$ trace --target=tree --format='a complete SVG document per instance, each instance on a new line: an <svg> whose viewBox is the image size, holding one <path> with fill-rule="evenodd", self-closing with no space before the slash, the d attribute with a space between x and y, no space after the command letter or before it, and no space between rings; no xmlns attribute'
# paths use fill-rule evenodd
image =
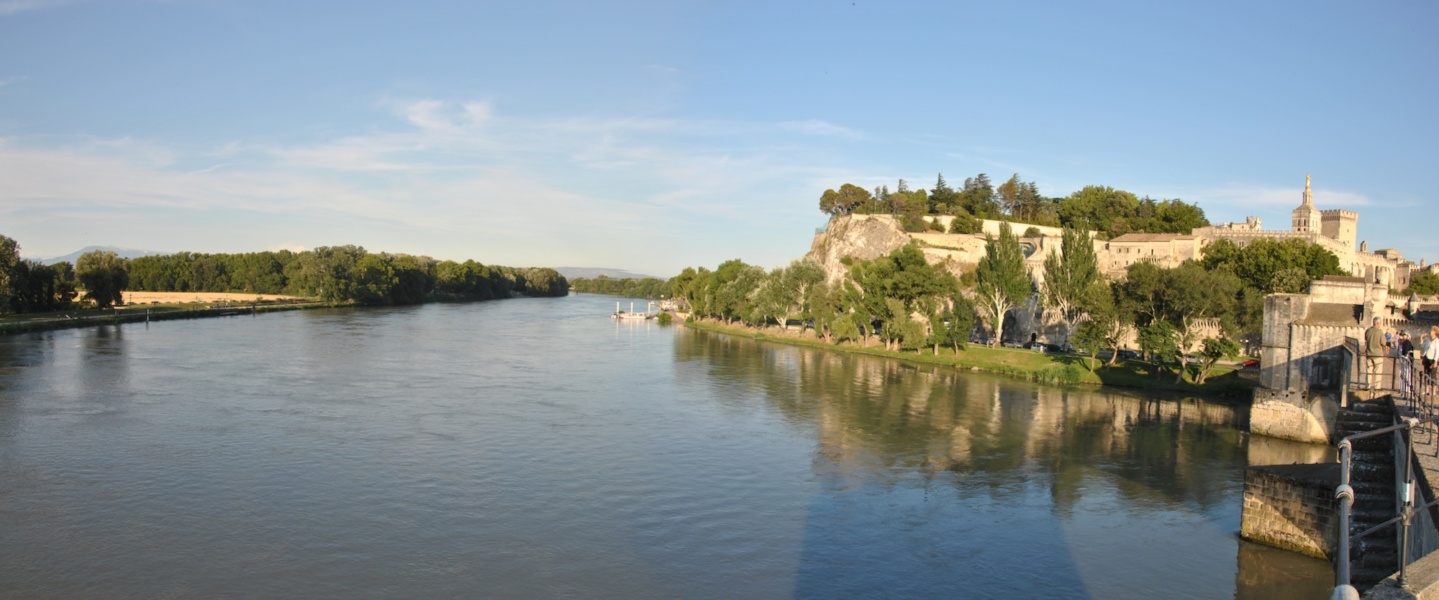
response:
<svg viewBox="0 0 1439 600"><path fill-rule="evenodd" d="M1163 296L1167 319L1177 330L1181 355L1196 343L1202 328L1209 322L1219 322L1221 329L1231 329L1240 285L1239 280L1232 274L1222 270L1210 271L1193 262L1187 262L1175 268L1166 270L1166 283Z"/></svg>
<svg viewBox="0 0 1439 600"><path fill-rule="evenodd" d="M365 305L381 305L392 304L391 292L396 283L395 271L388 256L373 254L367 254L357 261L354 272L353 300Z"/></svg>
<svg viewBox="0 0 1439 600"><path fill-rule="evenodd" d="M1226 337L1208 337L1203 342L1203 349L1201 353L1202 361L1195 380L1196 384L1203 385L1215 365L1222 359L1232 359L1239 355L1240 348L1236 342Z"/></svg>
<svg viewBox="0 0 1439 600"><path fill-rule="evenodd" d="M941 299L930 315L931 332L928 342L934 346L934 354L938 354L940 345L951 346L957 354L968 340L974 324L974 306L956 286L949 298Z"/></svg>
<svg viewBox="0 0 1439 600"><path fill-rule="evenodd" d="M1092 288L1097 285L1104 285L1093 244L1086 233L1070 228L1062 230L1060 253L1050 253L1044 260L1044 274L1043 299L1044 305L1057 311L1065 322L1067 339L1069 331L1085 311L1085 300L1096 293Z"/></svg>
<svg viewBox="0 0 1439 600"><path fill-rule="evenodd" d="M948 186L941 172L934 187L930 192L928 198L931 214L953 214L959 203L960 196L954 189Z"/></svg>
<svg viewBox="0 0 1439 600"><path fill-rule="evenodd" d="M1093 286L1082 303L1087 307L1088 317L1077 327L1075 343L1089 349L1092 357L1097 356L1100 347L1111 349L1112 354L1107 364L1112 367L1118 363L1120 346L1133 330L1133 312L1124 308L1120 300L1116 298L1117 286L1101 281Z"/></svg>
<svg viewBox="0 0 1439 600"><path fill-rule="evenodd" d="M958 234L972 234L981 232L981 224L979 220L963 209L959 209L955 213L950 225L949 233Z"/></svg>
<svg viewBox="0 0 1439 600"><path fill-rule="evenodd" d="M973 216L983 219L987 218L994 219L1001 216L998 203L995 199L995 190L986 174L982 173L972 178L967 178L959 193L960 197L960 207Z"/></svg>
<svg viewBox="0 0 1439 600"><path fill-rule="evenodd" d="M367 253L363 247L348 245L342 246L318 247L312 250L299 253L294 261L285 267L285 274L289 280L288 288L291 293L298 296L315 297L327 302L343 302L356 299L358 295L356 290L357 264Z"/></svg>
<svg viewBox="0 0 1439 600"><path fill-rule="evenodd" d="M1430 295L1439 294L1439 274L1429 271L1423 271L1411 276L1410 285L1407 292L1422 295Z"/></svg>
<svg viewBox="0 0 1439 600"><path fill-rule="evenodd" d="M1300 239L1276 240L1259 238L1242 249L1229 240L1219 240L1204 247L1202 265L1209 270L1226 269L1238 276L1243 285L1256 288L1268 293L1279 293L1281 288L1297 293L1306 290L1308 282L1320 279L1327 275L1344 275L1336 255L1322 247Z"/></svg>
<svg viewBox="0 0 1439 600"><path fill-rule="evenodd" d="M870 261L855 261L850 264L850 277L861 287L863 295L860 302L867 310L868 314L878 318L882 325L883 338L890 347L897 346L903 339L903 329L911 320L911 313L928 314L927 307L938 305L940 298L946 298L958 288L958 283L951 274L928 264L922 251L912 244L894 250L889 255Z"/></svg>
<svg viewBox="0 0 1439 600"><path fill-rule="evenodd" d="M96 250L83 254L78 258L76 268L76 277L85 289L84 300L95 302L98 308L105 309L123 302L123 292L128 286L129 281L126 261L111 251Z"/></svg>
<svg viewBox="0 0 1439 600"><path fill-rule="evenodd" d="M870 193L862 188L847 183L842 185L838 191L827 189L820 198L819 205L821 211L831 215L847 214L872 200Z"/></svg>
<svg viewBox="0 0 1439 600"><path fill-rule="evenodd" d="M976 292L978 309L991 323L994 334L992 345L998 345L1002 339L1004 317L1009 310L1025 301L1033 292L1033 286L1018 239L1013 233L1008 223L1000 223L999 238L995 239L986 235L985 255L978 264Z"/></svg>
<svg viewBox="0 0 1439 600"><path fill-rule="evenodd" d="M0 308L10 305L10 299L14 292L11 280L11 274L20 260L18 243L13 239L0 234Z"/></svg>
<svg viewBox="0 0 1439 600"><path fill-rule="evenodd" d="M1155 366L1155 377L1158 378L1160 371L1170 359L1176 359L1182 367L1183 353L1179 345L1175 329L1168 321L1156 320L1139 329L1138 340L1141 349ZM1183 372L1182 368L1178 371L1182 379Z"/></svg>

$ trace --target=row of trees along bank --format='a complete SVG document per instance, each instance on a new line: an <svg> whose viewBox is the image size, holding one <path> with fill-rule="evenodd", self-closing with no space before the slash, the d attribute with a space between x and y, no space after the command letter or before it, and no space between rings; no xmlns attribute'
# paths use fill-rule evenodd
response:
<svg viewBox="0 0 1439 600"><path fill-rule="evenodd" d="M285 250L237 254L180 253L136 258L129 261L130 283L136 291L225 292L268 294L282 294L315 298L328 302L354 302L366 305L391 305L414 304L433 299L495 299L516 295L539 296L565 296L570 288L567 280L552 268L517 268L482 264L471 260L461 262L401 254L371 253L359 246L345 245L295 252Z"/></svg>
<svg viewBox="0 0 1439 600"><path fill-rule="evenodd" d="M112 252L94 251L81 255L74 266L65 261L47 265L38 261L20 258L20 245L13 239L0 234L0 313L30 313L59 311L71 308L78 298L104 306L118 302L118 296L126 281L124 261ZM85 290L84 297L78 296L81 288Z"/></svg>
<svg viewBox="0 0 1439 600"><path fill-rule="evenodd" d="M68 309L76 299L78 287L86 290L82 299L105 309L121 302L123 290L166 292L220 292L293 295L335 303L352 302L368 305L412 304L432 300L475 300L527 296L565 296L569 290L568 280L551 268L520 268L486 265L473 261L437 261L429 257L367 252L359 246L322 247L300 252L281 251L234 254L181 253L124 259L109 251L95 251L82 255L73 269L67 262L46 266L36 261L19 259L19 245L9 238L0 235L0 309L9 312L36 312Z"/></svg>
<svg viewBox="0 0 1439 600"><path fill-rule="evenodd" d="M1343 273L1334 254L1300 240L1259 240L1242 249L1227 240L1207 245L1203 259L1168 269L1146 261L1131 265L1123 278L1111 282L1102 277L1088 232L1064 228L1060 253L1049 255L1043 263L1043 285L1029 272L1018 238L1006 222L996 238L986 238L985 254L976 268L959 277L927 263L918 247L910 244L874 261L847 260L844 276L829 282L819 264L804 259L770 271L733 259L713 269L689 267L669 282L669 294L689 304L692 318L811 333L815 338L833 344L879 345L892 350L958 354L975 337L996 345L1005 338L1005 315L1032 302L1061 320L1068 341L1094 358L1102 348L1111 350L1110 366L1127 339L1136 338L1143 354L1161 370L1171 370L1179 382L1187 372L1201 385L1219 359L1238 357L1241 342L1256 344L1262 321L1262 297L1269 293L1303 291L1310 280ZM1185 356L1197 351L1200 363L1191 370Z"/></svg>
<svg viewBox="0 0 1439 600"><path fill-rule="evenodd" d="M1065 227L1095 232L1102 239L1110 239L1126 233L1188 233L1194 228L1208 226L1209 222L1200 208L1177 199L1155 200L1105 186L1088 186L1065 197L1042 196L1034 183L1021 181L1018 174L995 187L986 174L965 179L960 189L951 188L940 173L934 188L910 190L906 180L900 179L894 192L886 184L871 191L849 183L822 193L819 204L820 211L833 215L857 213L870 214L895 214L907 231L922 231L929 227L922 217L926 215L953 215L950 233L978 233L980 219L1009 220L1035 225Z"/></svg>

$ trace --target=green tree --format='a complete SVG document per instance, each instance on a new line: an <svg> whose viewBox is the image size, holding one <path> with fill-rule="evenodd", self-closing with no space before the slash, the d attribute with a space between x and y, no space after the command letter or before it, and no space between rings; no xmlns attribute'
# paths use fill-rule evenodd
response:
<svg viewBox="0 0 1439 600"><path fill-rule="evenodd" d="M1405 292L1423 295L1432 295L1439 294L1439 274L1429 271L1421 271L1411 277L1409 287Z"/></svg>
<svg viewBox="0 0 1439 600"><path fill-rule="evenodd" d="M366 254L357 261L354 269L353 292L350 298L361 304L368 305L383 305L392 304L391 292L397 281L390 257L376 254Z"/></svg>
<svg viewBox="0 0 1439 600"><path fill-rule="evenodd" d="M19 250L19 244L13 239L0 234L0 307L10 306L10 298L15 294L10 276L20 261Z"/></svg>
<svg viewBox="0 0 1439 600"><path fill-rule="evenodd" d="M123 292L128 286L128 275L126 261L111 251L96 250L81 255L77 260L76 271L77 278L86 291L83 299L94 302L98 308L105 309L123 302Z"/></svg>
<svg viewBox="0 0 1439 600"><path fill-rule="evenodd" d="M960 197L960 208L977 218L984 219L997 219L1001 216L999 204L995 197L995 190L986 174L982 173L974 177L966 179L959 193Z"/></svg>
<svg viewBox="0 0 1439 600"><path fill-rule="evenodd" d="M1046 256L1044 263L1044 284L1042 290L1042 298L1044 305L1058 312L1065 323L1067 340L1069 331L1086 311L1086 299L1097 293L1092 289L1097 285L1105 285L1098 267L1098 261L1093 244L1086 233L1066 227L1062 232L1060 251Z"/></svg>
<svg viewBox="0 0 1439 600"><path fill-rule="evenodd" d="M930 192L928 199L931 214L953 214L960 202L959 193L949 186L940 172L934 188Z"/></svg>
<svg viewBox="0 0 1439 600"><path fill-rule="evenodd" d="M974 325L975 313L973 305L967 297L956 287L949 297L940 301L930 317L931 329L929 343L934 346L934 354L938 354L940 345L951 346L957 354L968 341Z"/></svg>
<svg viewBox="0 0 1439 600"><path fill-rule="evenodd" d="M1156 320L1140 328L1137 337L1141 349L1155 366L1155 375L1157 379L1162 369L1172 360L1177 360L1182 365L1183 355L1175 329L1167 320ZM1179 374L1182 378L1182 368Z"/></svg>
<svg viewBox="0 0 1439 600"><path fill-rule="evenodd" d="M1256 288L1268 293L1281 292L1275 286L1282 286L1296 293L1307 289L1307 282L1320 279L1327 275L1344 275L1336 255L1322 247L1300 239L1275 240L1259 238L1241 249L1228 240L1218 240L1204 247L1201 265L1210 270L1225 269L1235 274L1243 285ZM1289 271L1281 277L1280 271ZM1299 270L1304 273L1300 275L1293 270Z"/></svg>
<svg viewBox="0 0 1439 600"><path fill-rule="evenodd" d="M949 233L960 234L972 234L981 232L981 224L979 220L963 209L959 209L955 213L953 218L950 224Z"/></svg>
<svg viewBox="0 0 1439 600"><path fill-rule="evenodd" d="M1239 355L1240 347L1236 342L1226 337L1208 337L1203 342L1203 349L1201 353L1202 362L1195 379L1196 384L1203 385L1219 360L1224 359L1231 360Z"/></svg>
<svg viewBox="0 0 1439 600"><path fill-rule="evenodd" d="M841 186L839 190L827 189L821 196L819 203L820 210L826 214L835 215L847 214L872 201L872 197L869 192L857 186L846 183Z"/></svg>
<svg viewBox="0 0 1439 600"><path fill-rule="evenodd" d="M990 321L994 335L992 344L998 345L1002 339L1004 318L1008 311L1022 303L1033 293L1033 283L1030 278L1024 256L1018 240L1007 223L1001 223L998 239L986 235L985 255L980 261L977 269L976 302L979 312Z"/></svg>

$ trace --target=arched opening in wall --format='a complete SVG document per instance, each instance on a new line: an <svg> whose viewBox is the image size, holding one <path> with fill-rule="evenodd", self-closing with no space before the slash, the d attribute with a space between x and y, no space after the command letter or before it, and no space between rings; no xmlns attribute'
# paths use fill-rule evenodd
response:
<svg viewBox="0 0 1439 600"><path fill-rule="evenodd" d="M1012 340L1016 339L1017 332L1016 331L1018 320L1015 314L1011 311L1005 315L1003 322L1003 326L1005 334L1004 339L998 340L1002 345L1007 339Z"/></svg>

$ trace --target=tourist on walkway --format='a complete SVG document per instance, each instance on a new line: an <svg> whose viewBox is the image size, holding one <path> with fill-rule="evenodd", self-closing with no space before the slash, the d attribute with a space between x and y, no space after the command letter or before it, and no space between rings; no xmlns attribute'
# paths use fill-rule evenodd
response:
<svg viewBox="0 0 1439 600"><path fill-rule="evenodd" d="M1365 332L1365 351L1367 367L1363 386L1370 390L1379 388L1379 377L1384 359L1387 352L1385 345L1385 332L1379 327L1380 317L1373 317L1371 326Z"/></svg>
<svg viewBox="0 0 1439 600"><path fill-rule="evenodd" d="M1397 335L1395 346L1395 354L1398 358L1395 362L1395 367L1399 380L1398 388L1401 393L1407 395L1412 391L1411 384L1411 375L1414 368L1414 346L1409 337L1408 332L1400 331Z"/></svg>
<svg viewBox="0 0 1439 600"><path fill-rule="evenodd" d="M1430 378L1434 378L1436 364L1439 364L1439 326L1431 326L1427 340L1428 340L1424 347L1422 362L1425 372Z"/></svg>

